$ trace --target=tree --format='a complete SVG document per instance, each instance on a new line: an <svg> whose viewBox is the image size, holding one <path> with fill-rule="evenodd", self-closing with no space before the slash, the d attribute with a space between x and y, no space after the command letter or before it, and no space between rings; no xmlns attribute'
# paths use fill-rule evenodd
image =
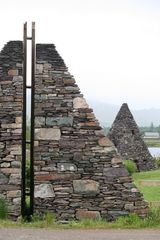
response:
<svg viewBox="0 0 160 240"><path fill-rule="evenodd" d="M150 127L150 132L154 132L154 125L152 121Z"/></svg>

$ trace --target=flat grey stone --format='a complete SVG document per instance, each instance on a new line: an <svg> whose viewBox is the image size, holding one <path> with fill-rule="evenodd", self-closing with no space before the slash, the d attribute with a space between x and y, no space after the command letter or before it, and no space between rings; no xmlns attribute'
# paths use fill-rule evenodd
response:
<svg viewBox="0 0 160 240"><path fill-rule="evenodd" d="M35 117L35 127L40 127L44 125L45 125L45 117Z"/></svg>
<svg viewBox="0 0 160 240"><path fill-rule="evenodd" d="M58 128L38 128L40 129L35 129L35 140L60 140L61 134L60 129Z"/></svg>
<svg viewBox="0 0 160 240"><path fill-rule="evenodd" d="M8 178L2 173L0 173L0 184L4 184L8 183Z"/></svg>
<svg viewBox="0 0 160 240"><path fill-rule="evenodd" d="M42 184L35 186L35 198L40 198L44 199L47 198L51 198L55 197L55 192L54 194L53 188L51 184Z"/></svg>
<svg viewBox="0 0 160 240"><path fill-rule="evenodd" d="M54 125L63 126L72 126L73 124L73 117L71 116L69 117L47 117L46 120L46 125L49 126L56 126Z"/></svg>
<svg viewBox="0 0 160 240"><path fill-rule="evenodd" d="M88 195L94 196L98 194L99 192L99 183L93 180L73 180L73 184L74 192L76 193Z"/></svg>
<svg viewBox="0 0 160 240"><path fill-rule="evenodd" d="M77 171L77 168L75 164L65 163L58 163L57 166L58 170L61 171Z"/></svg>
<svg viewBox="0 0 160 240"><path fill-rule="evenodd" d="M124 168L116 168L112 167L110 168L104 168L103 173L106 177L127 177L129 175L127 170Z"/></svg>

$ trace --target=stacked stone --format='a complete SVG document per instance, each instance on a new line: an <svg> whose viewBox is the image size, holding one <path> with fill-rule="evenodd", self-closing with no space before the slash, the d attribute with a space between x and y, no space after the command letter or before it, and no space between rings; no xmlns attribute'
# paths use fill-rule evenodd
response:
<svg viewBox="0 0 160 240"><path fill-rule="evenodd" d="M148 207L141 194L134 185L123 165L112 142L105 136L103 131L95 117L92 110L87 104L73 78L68 71L62 59L57 52L54 45L48 44L37 44L37 55L35 93L35 170L35 209L41 212L50 211L54 212L59 220L63 220L89 218L98 219L103 218L109 220L115 219L119 216L128 215L131 211L141 216L145 216L148 211Z"/></svg>
<svg viewBox="0 0 160 240"><path fill-rule="evenodd" d="M0 54L0 198L6 199L9 209L9 214L14 217L16 217L20 214L21 190L20 184L21 178L20 172L21 164L21 152L22 112L22 85L23 81L22 76L22 42L18 41L12 41L7 43L3 49Z"/></svg>
<svg viewBox="0 0 160 240"><path fill-rule="evenodd" d="M143 171L150 170L155 168L155 162L149 151L142 138L138 127L134 119L132 114L129 109L127 104L125 102L120 109L110 130L109 131L108 135L109 139L113 142L117 149L123 159L131 160L135 161L138 171Z"/></svg>

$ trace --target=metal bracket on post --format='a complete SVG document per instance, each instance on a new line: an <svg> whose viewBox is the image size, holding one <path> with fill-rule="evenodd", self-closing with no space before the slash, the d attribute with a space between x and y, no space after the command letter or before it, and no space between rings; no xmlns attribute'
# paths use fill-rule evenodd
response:
<svg viewBox="0 0 160 240"><path fill-rule="evenodd" d="M35 62L36 57L35 46L35 24L36 23L32 22L32 37L27 37L27 23L24 24L23 46L23 53L24 57L23 62L23 110L22 131L22 181L21 179L22 186L21 207L21 211L22 217L27 217L28 219L30 215L33 215L34 207L34 103L35 81L35 68L36 60ZM30 199L29 209L26 205L26 195L27 197L26 188L26 156L26 144L30 145L29 146L30 154L30 176L29 183L30 181L29 192L29 201ZM30 125L30 140L26 140L27 122L27 112L26 114L27 105L26 101L27 95L27 89L31 89L31 104ZM27 86L27 40L31 40L32 41L31 52L31 86Z"/></svg>

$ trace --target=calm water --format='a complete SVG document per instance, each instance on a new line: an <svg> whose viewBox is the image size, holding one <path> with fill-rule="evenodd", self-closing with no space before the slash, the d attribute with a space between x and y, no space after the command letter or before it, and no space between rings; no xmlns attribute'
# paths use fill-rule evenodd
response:
<svg viewBox="0 0 160 240"><path fill-rule="evenodd" d="M157 157L160 156L160 147L150 147L148 148L150 152L153 157Z"/></svg>

